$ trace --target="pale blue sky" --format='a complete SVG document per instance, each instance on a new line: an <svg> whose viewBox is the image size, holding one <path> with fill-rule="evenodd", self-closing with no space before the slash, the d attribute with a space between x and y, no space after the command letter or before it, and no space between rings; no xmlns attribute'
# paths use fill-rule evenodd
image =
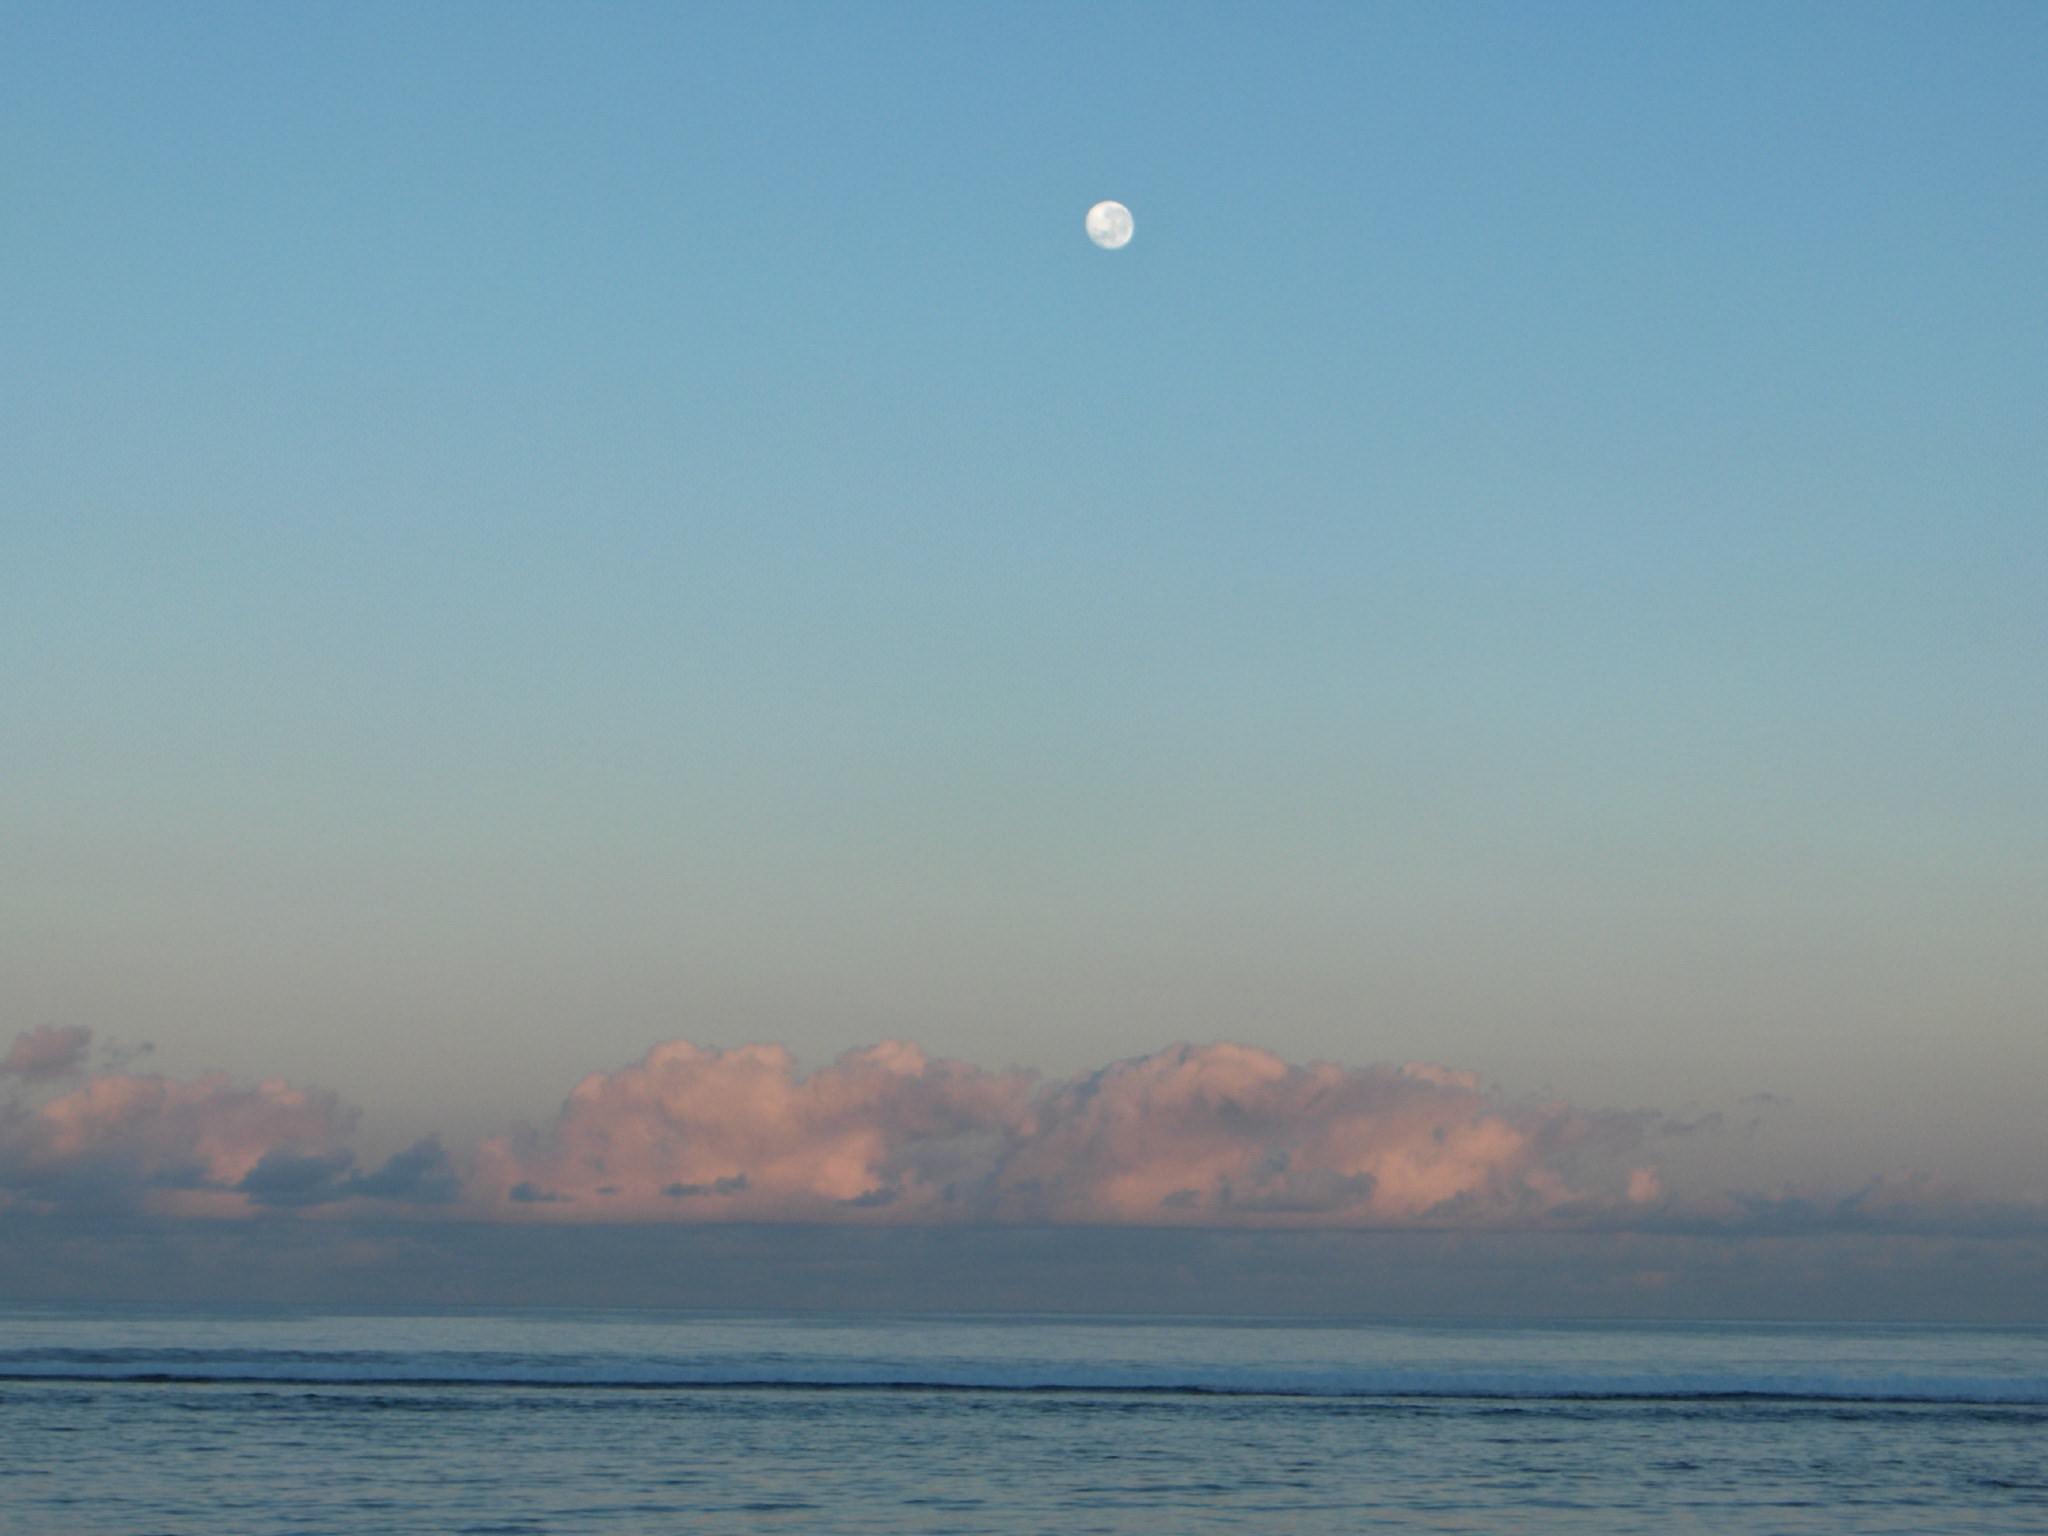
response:
<svg viewBox="0 0 2048 1536"><path fill-rule="evenodd" d="M1802 1103L1797 1166L1841 1179L1912 1168L2039 1190L2048 1052L2048 494L2048 10L2038 5L1719 7L10 6L0 8L0 978L11 1015L156 1042L165 1068L304 1077L369 1105L378 1135L489 1129L665 1038L785 1040L810 1061L888 1034L976 1060L1070 1071L1181 1038L1242 1038L1298 1058L1436 1059L1595 1102L1723 1106L1765 1089ZM1114 256L1082 239L1081 213L1102 196L1130 204L1138 236Z"/></svg>

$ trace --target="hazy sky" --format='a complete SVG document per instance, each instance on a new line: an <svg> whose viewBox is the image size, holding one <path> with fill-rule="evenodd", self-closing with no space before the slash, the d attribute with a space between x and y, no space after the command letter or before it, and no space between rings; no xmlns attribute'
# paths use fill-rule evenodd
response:
<svg viewBox="0 0 2048 1536"><path fill-rule="evenodd" d="M1543 1135L1531 1096L1725 1122L1688 1142L1696 1190L1835 1190L1919 1174L2001 1202L2048 1199L2048 178L2048 7L1968 6L973 6L0 6L0 1046L18 1030L90 1028L96 1049L153 1042L127 1072L289 1079L362 1107L363 1169L430 1132L457 1149L552 1115L584 1073L622 1069L662 1041L783 1044L806 1069L882 1039L1058 1081L1183 1041L1239 1040L1293 1063L1437 1062L1475 1073L1518 1134ZM1137 239L1106 254L1080 225L1098 198L1130 205ZM560 1147L503 1152L536 1179Z"/></svg>

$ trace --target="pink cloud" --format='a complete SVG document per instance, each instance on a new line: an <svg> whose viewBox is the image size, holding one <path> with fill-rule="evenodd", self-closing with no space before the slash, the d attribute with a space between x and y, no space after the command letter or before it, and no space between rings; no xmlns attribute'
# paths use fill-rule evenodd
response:
<svg viewBox="0 0 2048 1536"><path fill-rule="evenodd" d="M1348 1069L1326 1063L1294 1067L1270 1052L1238 1044L1172 1047L1052 1089L1043 1101L1038 1134L1018 1148L1002 1172L1006 1191L1050 1219L1068 1221L1369 1225L1423 1220L1452 1221L1543 1211L1580 1192L1544 1152L1568 1140L1569 1109L1514 1108L1486 1095L1472 1076L1429 1065Z"/></svg>
<svg viewBox="0 0 2048 1536"><path fill-rule="evenodd" d="M273 1080L243 1087L220 1075L185 1080L107 1073L0 1122L0 1201L33 1207L63 1204L134 1205L179 1214L234 1214L249 1207L239 1185L267 1156L335 1156L356 1115L332 1094Z"/></svg>
<svg viewBox="0 0 2048 1536"><path fill-rule="evenodd" d="M92 1038L92 1029L81 1025L61 1026L45 1025L19 1034L4 1058L0 1058L0 1077L16 1077L33 1082L49 1081L69 1076L82 1069Z"/></svg>
<svg viewBox="0 0 2048 1536"><path fill-rule="evenodd" d="M472 1190L488 1204L560 1209L574 1205L584 1214L675 1219L816 1219L858 1213L901 1220L967 1213L1005 1148L1028 1127L1032 1079L927 1058L916 1047L895 1041L847 1053L825 1068L800 1076L788 1051L764 1044L717 1051L676 1040L656 1047L631 1067L583 1079L545 1133L489 1140L478 1150Z"/></svg>
<svg viewBox="0 0 2048 1536"><path fill-rule="evenodd" d="M1633 1185L1628 1167L1606 1168L1601 1142L1628 1142L1630 1134L1563 1105L1513 1105L1487 1093L1473 1075L1427 1064L1359 1069L1292 1065L1270 1052L1241 1045L1176 1046L1059 1084L930 1059L897 1041L850 1053L805 1076L781 1047L750 1046L720 1051L672 1041L619 1071L586 1077L548 1128L486 1142L476 1156L471 1199L497 1211L599 1219L981 1221L1141 1224L1303 1225L1476 1224L1533 1216L1568 1205L1622 1200Z"/></svg>

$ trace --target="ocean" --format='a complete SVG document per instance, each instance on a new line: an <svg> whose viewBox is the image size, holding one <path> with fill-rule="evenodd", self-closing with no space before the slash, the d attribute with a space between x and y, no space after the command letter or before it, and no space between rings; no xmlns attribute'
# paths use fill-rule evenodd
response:
<svg viewBox="0 0 2048 1536"><path fill-rule="evenodd" d="M12 1536L203 1533L860 1532L916 1533L1459 1532L2048 1532L2048 1329L1726 1324L1462 1324L1224 1319L770 1316L512 1310L349 1315L309 1310L0 1306L0 1529Z"/></svg>

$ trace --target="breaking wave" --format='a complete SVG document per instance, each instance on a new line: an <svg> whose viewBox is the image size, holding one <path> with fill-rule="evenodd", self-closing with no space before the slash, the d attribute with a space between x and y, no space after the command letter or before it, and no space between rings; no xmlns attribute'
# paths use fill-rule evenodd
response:
<svg viewBox="0 0 2048 1536"><path fill-rule="evenodd" d="M1643 1401L1747 1400L2048 1407L2048 1377L1962 1377L1943 1374L1490 1371L1359 1367L1121 1364L859 1359L721 1355L660 1357L462 1352L42 1348L0 1351L0 1381L101 1382L371 1387L872 1391L1270 1396L1322 1399L1600 1400Z"/></svg>

